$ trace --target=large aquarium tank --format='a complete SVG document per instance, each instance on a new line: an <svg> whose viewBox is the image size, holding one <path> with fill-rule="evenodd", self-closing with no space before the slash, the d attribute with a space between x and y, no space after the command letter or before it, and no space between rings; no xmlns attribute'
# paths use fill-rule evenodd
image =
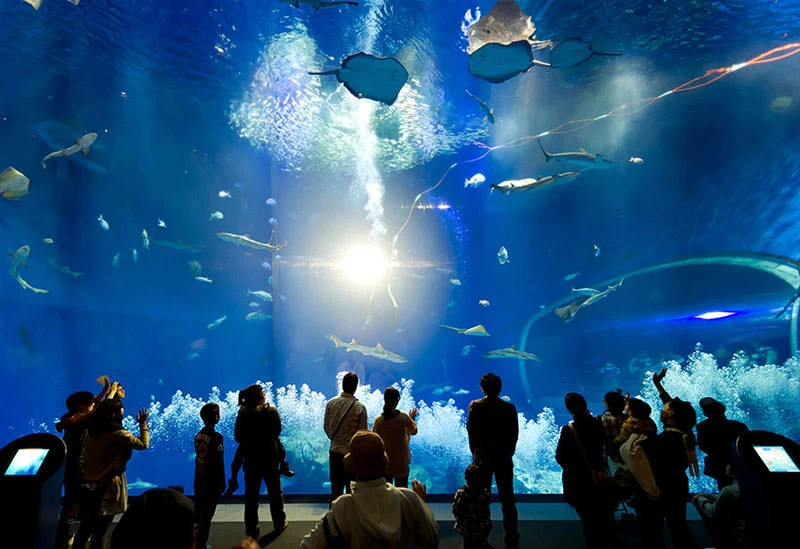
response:
<svg viewBox="0 0 800 549"><path fill-rule="evenodd" d="M570 421L562 403L565 392L584 393L594 413L603 413L602 394L618 388L648 400L659 418L652 374L667 367L666 389L696 404L707 395L726 403L729 417L800 440L800 359L797 354L800 275L800 2L793 0L558 0L361 0L350 2L315 0L19 0L0 5L0 246L5 262L0 280L0 445L31 432L52 432L72 391L99 391L103 374L125 385L126 426L134 431L136 409L150 409L151 449L133 455L127 473L132 493L154 486L183 485L191 493L200 406L219 402L227 462L233 458L238 389L259 381L283 418L283 439L295 477L283 480L286 494L328 494L328 442L322 430L325 402L338 393L343 372L356 371L371 421L381 412L383 389L393 384L402 391L401 409L419 408L419 434L412 438L412 476L426 482L430 493L453 493L463 482L463 469L470 461L465 423L469 401L481 397L480 375L494 371L519 413L515 490L521 494L561 493L560 469L553 459L560 426ZM703 477L692 481L695 491L713 488Z"/></svg>

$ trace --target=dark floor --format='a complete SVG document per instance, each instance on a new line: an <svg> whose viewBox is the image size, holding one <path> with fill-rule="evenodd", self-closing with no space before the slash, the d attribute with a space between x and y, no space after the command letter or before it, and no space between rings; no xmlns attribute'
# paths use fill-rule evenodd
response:
<svg viewBox="0 0 800 549"><path fill-rule="evenodd" d="M518 503L520 519L521 548L556 549L585 548L581 527L574 510L564 503ZM288 529L268 546L275 549L296 548L303 537L328 508L326 504L315 503L303 504L287 504L286 509L290 524ZM219 505L212 528L209 543L214 549L232 549L243 537L243 506L237 504ZM440 547L444 549L456 549L460 547L460 538L454 530L449 503L431 503L431 507L438 521L441 539ZM713 545L693 507L687 505L691 527L701 548L709 547ZM624 548L639 548L634 521L619 519L619 524ZM503 548L502 515L498 504L492 504L492 515L495 519L495 528L489 540L496 548ZM262 504L260 511L262 531L270 527L268 506Z"/></svg>

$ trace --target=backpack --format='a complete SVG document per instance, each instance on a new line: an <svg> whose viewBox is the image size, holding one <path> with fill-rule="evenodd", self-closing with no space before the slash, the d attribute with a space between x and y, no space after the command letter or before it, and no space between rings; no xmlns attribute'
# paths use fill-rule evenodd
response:
<svg viewBox="0 0 800 549"><path fill-rule="evenodd" d="M655 478L650 463L644 450L641 446L641 443L648 438L647 435L634 433L619 447L620 455L627 469L632 475L638 484L644 491L650 500L656 500L660 494L660 490L656 483Z"/></svg>

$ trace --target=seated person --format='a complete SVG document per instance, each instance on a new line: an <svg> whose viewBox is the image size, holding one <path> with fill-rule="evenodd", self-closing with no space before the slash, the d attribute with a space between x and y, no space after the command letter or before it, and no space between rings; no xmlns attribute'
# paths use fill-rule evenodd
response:
<svg viewBox="0 0 800 549"><path fill-rule="evenodd" d="M741 549L746 547L744 533L744 524L739 485L735 478L732 466L728 465L726 471L731 483L722 488L719 494L696 494L692 499L694 504L715 544L718 549Z"/></svg>

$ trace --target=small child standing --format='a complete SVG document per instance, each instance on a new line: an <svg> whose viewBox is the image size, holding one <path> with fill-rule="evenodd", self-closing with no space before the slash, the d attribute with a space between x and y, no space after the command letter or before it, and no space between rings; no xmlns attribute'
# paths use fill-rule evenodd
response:
<svg viewBox="0 0 800 549"><path fill-rule="evenodd" d="M490 507L491 499L490 493L486 486L486 476L478 464L472 463L465 469L465 476L466 484L456 492L452 508L452 513L456 519L455 530L463 536L463 549L483 549L493 547L487 542L492 526Z"/></svg>
<svg viewBox="0 0 800 549"><path fill-rule="evenodd" d="M623 422L619 433L614 440L614 444L621 445L630 438L632 434L653 435L657 434L657 425L650 417L652 409L646 402L637 398L628 398L624 407L628 418Z"/></svg>
<svg viewBox="0 0 800 549"><path fill-rule="evenodd" d="M194 493L195 510L198 526L196 545L198 549L206 549L210 530L210 525L215 512L219 497L225 491L225 479L223 449L223 436L214 429L220 418L219 407L216 403L206 403L199 412L205 426L195 436L194 443L196 456L195 460Z"/></svg>

